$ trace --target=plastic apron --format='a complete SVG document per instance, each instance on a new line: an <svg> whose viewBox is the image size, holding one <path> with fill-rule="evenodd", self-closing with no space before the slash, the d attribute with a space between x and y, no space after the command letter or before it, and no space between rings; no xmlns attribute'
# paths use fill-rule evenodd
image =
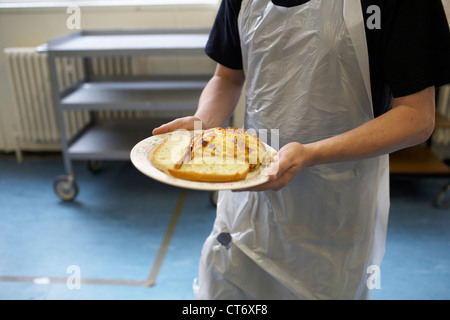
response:
<svg viewBox="0 0 450 320"><path fill-rule="evenodd" d="M380 266L384 251L389 205L389 183L388 156L382 156L365 160L317 166L304 169L282 191L250 192L220 192L214 229L204 245L200 264L198 285L194 289L197 299L363 299L371 297L367 283L372 275L370 266ZM361 5L359 0L312 0L302 5L290 8L276 6L270 0L244 0L239 17L239 26L247 86L246 93L247 103L245 127L256 129L279 129L279 147L293 141L307 143L327 138L352 129L373 118L370 85L369 65Z"/></svg>

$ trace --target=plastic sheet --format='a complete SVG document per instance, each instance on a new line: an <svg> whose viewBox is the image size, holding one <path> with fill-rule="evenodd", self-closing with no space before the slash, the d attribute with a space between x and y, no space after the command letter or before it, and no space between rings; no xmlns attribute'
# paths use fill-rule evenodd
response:
<svg viewBox="0 0 450 320"><path fill-rule="evenodd" d="M367 270L372 265L379 266L383 257L389 205L387 156L365 160L317 166L304 169L281 192L220 192L214 229L203 248L196 296L200 299L363 299L371 296L366 281L370 275ZM246 129L279 129L279 147L294 141L305 143L321 140L350 130L373 118L367 53L361 4L358 0L312 0L302 5L290 8L276 6L272 2L244 0L239 17L239 25L247 85ZM221 234L230 234L226 247L217 238Z"/></svg>

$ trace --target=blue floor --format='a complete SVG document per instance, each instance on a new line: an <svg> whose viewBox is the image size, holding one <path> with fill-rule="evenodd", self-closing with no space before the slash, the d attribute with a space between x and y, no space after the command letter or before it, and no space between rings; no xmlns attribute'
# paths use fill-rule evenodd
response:
<svg viewBox="0 0 450 320"><path fill-rule="evenodd" d="M83 162L74 162L80 193L74 202L63 202L55 194L52 187L54 178L65 171L58 154L26 154L23 164L18 164L13 155L0 154L0 299L194 299L192 284L196 276L201 247L212 226L215 210L210 201L208 192L188 191L181 209L181 214L157 275L154 287L143 286L153 268L178 202L183 195L183 190L158 183L142 175L129 162L106 162L98 175L90 173ZM450 210L439 210L433 206L433 196L448 181L430 178L417 180L410 179L394 180L391 187L392 200L386 254L381 270L381 289L374 291L373 299L450 299ZM77 288L76 275L80 275L81 282Z"/></svg>

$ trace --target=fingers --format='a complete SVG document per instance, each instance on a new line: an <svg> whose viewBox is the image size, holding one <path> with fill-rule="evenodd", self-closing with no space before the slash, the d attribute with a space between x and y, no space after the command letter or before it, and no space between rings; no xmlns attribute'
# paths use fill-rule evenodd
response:
<svg viewBox="0 0 450 320"><path fill-rule="evenodd" d="M154 135L163 134L168 132L172 132L179 129L192 130L196 129L197 127L202 128L201 124L201 120L195 117L191 116L188 117L180 118L179 118L153 129L152 134ZM200 122L197 126L196 122Z"/></svg>
<svg viewBox="0 0 450 320"><path fill-rule="evenodd" d="M295 170L293 166L285 169L284 170L278 167L278 164L274 163L268 170L268 176L269 180L265 183L255 187L249 189L243 190L238 191L258 191L271 190L278 191L285 187L291 180L295 174Z"/></svg>
<svg viewBox="0 0 450 320"><path fill-rule="evenodd" d="M279 157L277 154L273 160L266 174L267 174L270 180L276 179L280 169Z"/></svg>
<svg viewBox="0 0 450 320"><path fill-rule="evenodd" d="M267 172L268 178L269 178L267 182L263 184L250 189L239 191L256 191L271 190L278 191L287 186L294 177L303 167L302 159L304 153L302 144L297 143L291 143L281 148L275 160L271 165Z"/></svg>
<svg viewBox="0 0 450 320"><path fill-rule="evenodd" d="M164 124L159 127L153 129L152 134L155 135L163 134L168 132L175 131L172 129L175 125L173 122L177 121L175 119L174 121Z"/></svg>
<svg viewBox="0 0 450 320"><path fill-rule="evenodd" d="M176 119L168 123L164 124L159 127L154 129L152 133L153 133L153 135L163 134L165 133L174 131L178 129L182 126L182 122L181 119Z"/></svg>
<svg viewBox="0 0 450 320"><path fill-rule="evenodd" d="M267 171L268 181L260 185L251 188L236 190L236 192L249 191L256 191L273 190L277 191L286 185L282 182L285 175L287 169L280 168L278 159L276 159L271 165ZM289 181L286 177L287 182Z"/></svg>

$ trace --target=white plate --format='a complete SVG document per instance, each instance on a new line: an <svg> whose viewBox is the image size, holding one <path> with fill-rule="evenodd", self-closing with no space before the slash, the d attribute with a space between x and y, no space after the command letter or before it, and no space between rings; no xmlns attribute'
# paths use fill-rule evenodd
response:
<svg viewBox="0 0 450 320"><path fill-rule="evenodd" d="M239 190L257 186L268 181L267 171L271 163L262 166L257 171L249 173L246 179L244 180L233 182L198 182L185 180L173 177L155 168L150 160L154 150L170 133L166 134L152 136L141 141L133 147L130 157L133 164L140 172L154 179L163 183L182 188L208 191L227 190ZM275 150L266 144L265 145L266 147L272 155L277 154Z"/></svg>

